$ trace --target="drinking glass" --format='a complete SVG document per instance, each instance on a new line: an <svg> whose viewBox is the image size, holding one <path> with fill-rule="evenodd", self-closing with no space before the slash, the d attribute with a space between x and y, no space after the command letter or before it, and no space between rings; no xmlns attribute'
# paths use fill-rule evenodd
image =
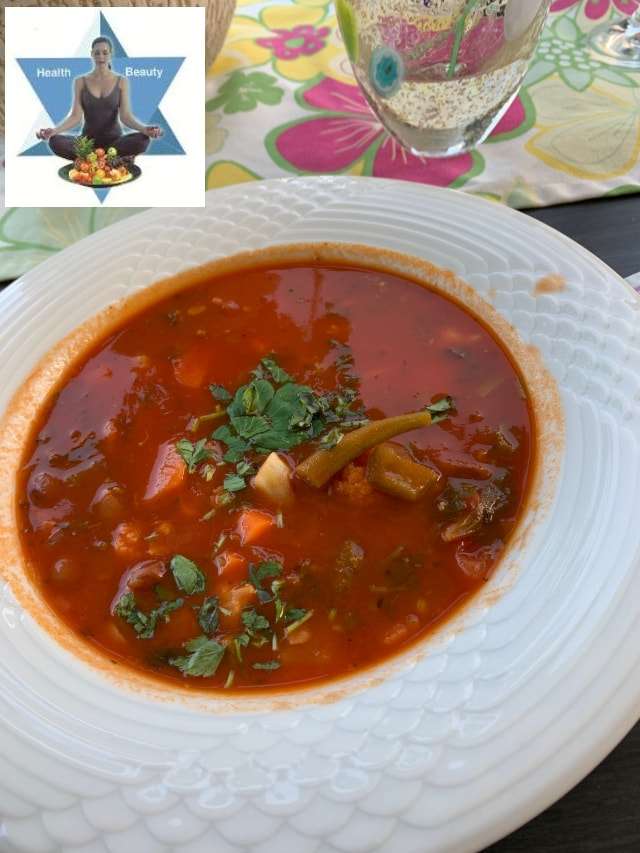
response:
<svg viewBox="0 0 640 853"><path fill-rule="evenodd" d="M336 0L336 10L346 48L357 80L365 96L388 131L402 144L416 154L434 157L452 156L469 150L485 139L515 98L537 44L551 0Z"/></svg>
<svg viewBox="0 0 640 853"><path fill-rule="evenodd" d="M630 68L640 69L640 7L631 16L596 27L589 33L589 42L601 61Z"/></svg>

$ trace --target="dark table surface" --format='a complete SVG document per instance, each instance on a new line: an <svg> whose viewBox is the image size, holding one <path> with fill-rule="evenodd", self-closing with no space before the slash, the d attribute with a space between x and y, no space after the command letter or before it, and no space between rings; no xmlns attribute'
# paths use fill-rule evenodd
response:
<svg viewBox="0 0 640 853"><path fill-rule="evenodd" d="M485 853L640 853L640 722L631 731L613 752L585 779L564 797L532 821L506 838L486 849ZM568 235L598 256L624 277L640 271L640 194L585 202L530 211L530 215Z"/></svg>

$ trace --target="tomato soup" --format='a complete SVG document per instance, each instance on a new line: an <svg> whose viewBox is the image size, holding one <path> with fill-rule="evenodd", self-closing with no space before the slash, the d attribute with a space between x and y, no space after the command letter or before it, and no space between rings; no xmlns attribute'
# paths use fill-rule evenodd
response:
<svg viewBox="0 0 640 853"><path fill-rule="evenodd" d="M38 413L22 459L17 496L21 541L32 576L45 602L73 632L114 661L183 687L246 690L302 685L348 674L387 658L426 636L471 598L490 578L518 522L533 464L533 417L521 376L495 337L463 307L436 291L400 276L351 266L303 264L276 268L255 268L200 281L137 312L76 362Z"/></svg>

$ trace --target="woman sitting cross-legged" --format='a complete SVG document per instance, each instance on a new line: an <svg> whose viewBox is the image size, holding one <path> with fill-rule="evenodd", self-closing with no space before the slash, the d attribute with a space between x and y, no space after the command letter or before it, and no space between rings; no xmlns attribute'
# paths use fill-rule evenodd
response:
<svg viewBox="0 0 640 853"><path fill-rule="evenodd" d="M64 135L64 131L74 128L84 119L82 135L93 140L96 148L116 148L119 156L132 163L135 156L144 152L149 146L150 140L162 136L162 130L156 125L147 126L142 124L132 115L130 107L128 81L123 77L114 73L111 68L112 45L107 37L99 37L93 41L91 54L94 64L93 72L74 80L74 93L72 109L68 117L56 127L42 129L36 134L38 138L47 141L53 153L71 161L76 158L75 144L77 136ZM120 121L136 132L124 134Z"/></svg>

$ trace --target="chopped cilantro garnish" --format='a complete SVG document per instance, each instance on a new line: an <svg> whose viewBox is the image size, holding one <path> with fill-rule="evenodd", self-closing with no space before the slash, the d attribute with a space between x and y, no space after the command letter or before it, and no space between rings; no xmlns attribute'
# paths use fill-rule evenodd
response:
<svg viewBox="0 0 640 853"><path fill-rule="evenodd" d="M165 601L157 608L147 613L138 609L134 594L129 591L120 597L114 608L114 613L132 626L140 639L149 639L153 637L155 630L160 619L168 620L168 615L182 606L184 602L181 598L174 601Z"/></svg>
<svg viewBox="0 0 640 853"><path fill-rule="evenodd" d="M224 686L225 689L230 688L234 682L235 674L234 670L230 670L229 672L226 680Z"/></svg>
<svg viewBox="0 0 640 853"><path fill-rule="evenodd" d="M222 547L227 538L227 534L221 533L213 547L213 555L215 556L219 551Z"/></svg>
<svg viewBox="0 0 640 853"><path fill-rule="evenodd" d="M293 381L290 375L278 365L274 358L266 357L261 360L259 367L253 373L256 378L263 378L268 374L276 384L282 384Z"/></svg>
<svg viewBox="0 0 640 853"><path fill-rule="evenodd" d="M254 473L255 471L254 467L243 458L236 466L236 473L231 473L227 474L224 480L223 486L226 492L231 493L237 492L246 488L246 477Z"/></svg>
<svg viewBox="0 0 640 853"><path fill-rule="evenodd" d="M279 669L281 665L280 661L274 660L268 661L255 663L252 665L253 669L260 670L271 671Z"/></svg>
<svg viewBox="0 0 640 853"><path fill-rule="evenodd" d="M262 379L255 379L241 389L241 394L237 393L232 405L239 409L239 411L232 413L236 416L247 415L258 415L262 414L270 403L274 396L274 390L273 386L269 381Z"/></svg>
<svg viewBox="0 0 640 853"><path fill-rule="evenodd" d="M231 422L240 437L246 441L250 441L269 431L270 427L269 421L264 417L260 415L243 415L231 417Z"/></svg>
<svg viewBox="0 0 640 853"><path fill-rule="evenodd" d="M219 401L229 401L232 399L232 395L221 385L215 384L211 384L209 387L210 392L214 398Z"/></svg>
<svg viewBox="0 0 640 853"><path fill-rule="evenodd" d="M205 482L211 482L215 476L216 470L216 466L208 463L203 465L200 471L200 473Z"/></svg>
<svg viewBox="0 0 640 853"><path fill-rule="evenodd" d="M188 595L191 595L204 592L205 588L205 575L194 562L181 555L176 555L171 559L170 567L177 587Z"/></svg>
<svg viewBox="0 0 640 853"><path fill-rule="evenodd" d="M286 613L285 621L288 623L293 623L298 621L306 615L308 611L302 608L287 608Z"/></svg>
<svg viewBox="0 0 640 853"><path fill-rule="evenodd" d="M270 625L269 621L255 610L252 608L243 611L241 615L242 621L247 633L251 636L260 631L269 629Z"/></svg>
<svg viewBox="0 0 640 853"><path fill-rule="evenodd" d="M323 436L320 441L320 446L326 449L330 449L338 445L344 439L344 434L338 427L333 427L330 431Z"/></svg>
<svg viewBox="0 0 640 853"><path fill-rule="evenodd" d="M285 581L276 579L272 582L271 587L275 611L276 622L281 621L284 616L286 606L280 597L279 592Z"/></svg>
<svg viewBox="0 0 640 853"><path fill-rule="evenodd" d="M230 504L234 501L235 497L234 493L232 493L226 490L222 490L216 497L216 506L226 506Z"/></svg>
<svg viewBox="0 0 640 853"><path fill-rule="evenodd" d="M287 637L303 625L307 621L313 616L314 610L309 610L307 611L302 611L304 614L294 621L290 622L285 629L285 636Z"/></svg>
<svg viewBox="0 0 640 853"><path fill-rule="evenodd" d="M455 407L453 400L450 396L445 396L436 402L425 407L425 410L431 414L431 423L437 423L443 420L449 416Z"/></svg>
<svg viewBox="0 0 640 853"><path fill-rule="evenodd" d="M219 617L220 611L219 600L217 596L210 596L205 599L200 607L198 614L198 622L204 633L209 635L213 634L217 631L219 624Z"/></svg>
<svg viewBox="0 0 640 853"><path fill-rule="evenodd" d="M282 565L274 561L264 561L256 565L254 564L249 564L249 580L256 590L259 601L265 603L271 601L272 597L262 586L262 582L268 578L276 577L280 575L282 571Z"/></svg>
<svg viewBox="0 0 640 853"><path fill-rule="evenodd" d="M184 656L169 659L169 663L182 671L185 675L195 677L209 677L215 674L223 658L225 651L225 647L216 641L205 636L201 636L186 643L185 648L189 654Z"/></svg>
<svg viewBox="0 0 640 853"><path fill-rule="evenodd" d="M249 636L245 633L236 637L232 640L235 655L239 662L243 662L242 649L243 647L247 647L250 641Z"/></svg>
<svg viewBox="0 0 640 853"><path fill-rule="evenodd" d="M229 425L223 425L216 430L212 435L212 437L227 445L227 450L223 457L226 462L238 462L250 448L249 443L233 432Z"/></svg>
<svg viewBox="0 0 640 853"><path fill-rule="evenodd" d="M253 466L245 460L243 460L238 463L236 467L236 471L238 475L244 477L252 474L256 471Z"/></svg>
<svg viewBox="0 0 640 853"><path fill-rule="evenodd" d="M229 474L225 477L223 485L225 490L229 492L236 492L246 488L246 483L244 478L236 474Z"/></svg>
<svg viewBox="0 0 640 853"><path fill-rule="evenodd" d="M353 411L351 407L359 396L354 388L341 389L340 393L318 394L308 386L295 383L291 376L279 366L273 358L263 358L253 373L254 379L237 390L227 409L229 423L217 428L212 437L226 445L224 460L231 463L238 462L251 450L263 455L273 451L288 451L300 444L317 438L332 425L334 426L324 440L325 447L332 447L339 442L345 429L352 429L368 421L363 411Z"/></svg>
<svg viewBox="0 0 640 853"><path fill-rule="evenodd" d="M199 464L211 458L211 452L206 447L207 438L203 438L194 443L186 439L180 439L175 445L177 451L187 465L189 473L194 473Z"/></svg>

